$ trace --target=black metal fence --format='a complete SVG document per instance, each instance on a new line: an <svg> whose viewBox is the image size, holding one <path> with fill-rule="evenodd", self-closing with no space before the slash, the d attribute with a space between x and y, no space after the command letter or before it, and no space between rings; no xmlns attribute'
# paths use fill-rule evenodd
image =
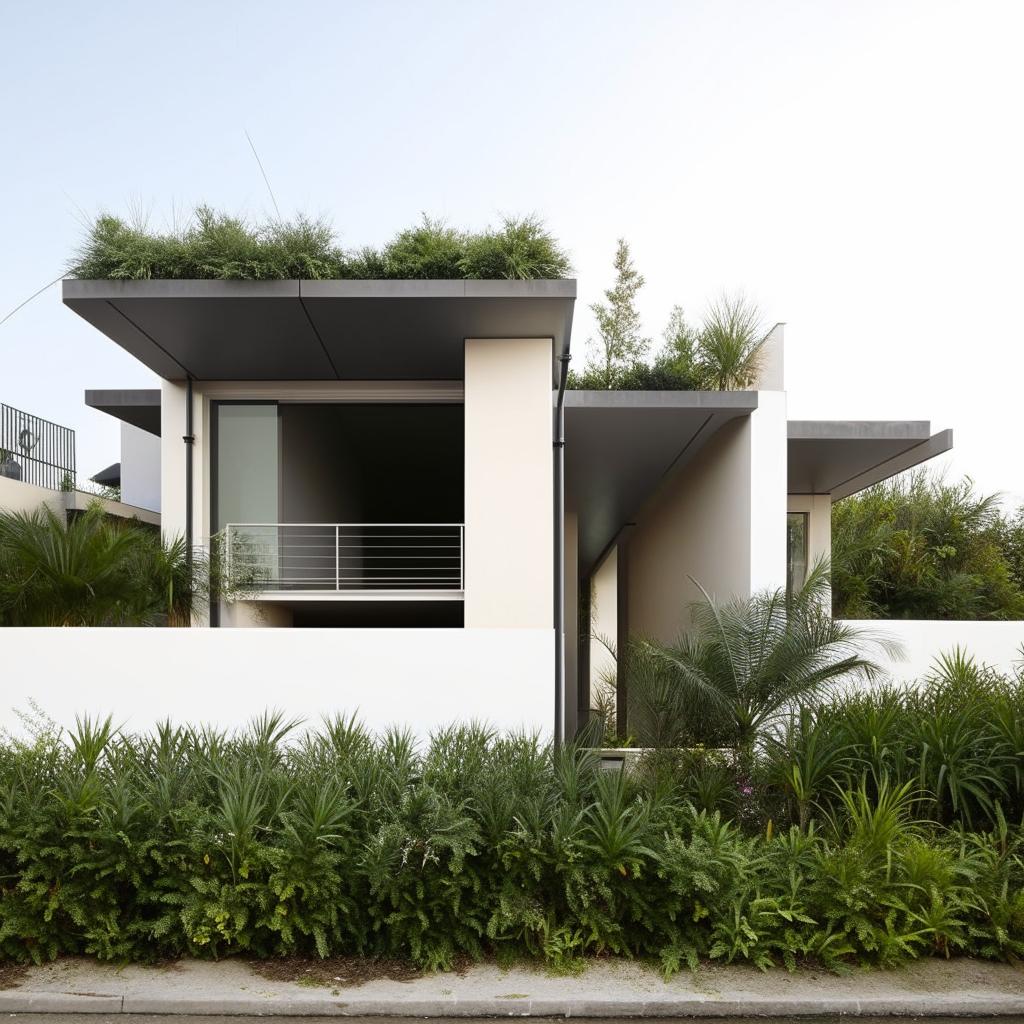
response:
<svg viewBox="0 0 1024 1024"><path fill-rule="evenodd" d="M71 429L0 403L0 476L18 480L53 490L74 490L76 482L75 432Z"/></svg>

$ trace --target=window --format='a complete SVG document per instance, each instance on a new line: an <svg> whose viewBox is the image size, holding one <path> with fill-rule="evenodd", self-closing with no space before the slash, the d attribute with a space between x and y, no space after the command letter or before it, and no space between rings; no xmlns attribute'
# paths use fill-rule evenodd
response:
<svg viewBox="0 0 1024 1024"><path fill-rule="evenodd" d="M801 588L806 579L808 566L808 512L788 512L787 517L787 594Z"/></svg>

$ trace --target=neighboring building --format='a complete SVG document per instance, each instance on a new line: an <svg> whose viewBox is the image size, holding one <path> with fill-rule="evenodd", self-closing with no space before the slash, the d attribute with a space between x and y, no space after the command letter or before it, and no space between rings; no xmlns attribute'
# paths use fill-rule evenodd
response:
<svg viewBox="0 0 1024 1024"><path fill-rule="evenodd" d="M108 514L123 518L135 518L152 525L159 525L158 504L154 507L146 502L135 502L122 491L120 500L113 500L78 488L75 435L71 429L7 405L0 404L0 511L32 512L44 505L65 516L75 515L98 501ZM96 479L95 482L116 486L112 478ZM157 473L159 473L159 450L153 454ZM151 457L135 460L153 464Z"/></svg>
<svg viewBox="0 0 1024 1024"><path fill-rule="evenodd" d="M89 392L86 400L160 442L160 487L150 478L139 491L158 495L164 530L204 545L220 535L234 574L251 574L246 599L214 608L201 625L331 628L331 672L364 656L367 630L389 628L389 647L419 650L436 679L450 657L453 692L470 693L499 677L523 688L523 721L571 735L586 715L598 656L581 622L619 643L632 631L670 639L686 626L686 608L703 587L719 599L785 585L830 548L830 502L950 449L951 432L932 434L927 422L787 422L781 324L769 335L759 390L746 392L565 392L563 450L559 443L559 384L570 346L575 281L156 281L122 282L66 280L64 302L163 379L161 392ZM288 648L308 672L325 645L305 634ZM125 446L121 465L121 489L131 487ZM397 702L409 692L394 681Z"/></svg>
<svg viewBox="0 0 1024 1024"><path fill-rule="evenodd" d="M92 478L95 483L119 488L122 502L155 513L160 513L161 463L161 412L160 393L158 389L137 390L86 390L85 405L120 419L120 439L121 459Z"/></svg>

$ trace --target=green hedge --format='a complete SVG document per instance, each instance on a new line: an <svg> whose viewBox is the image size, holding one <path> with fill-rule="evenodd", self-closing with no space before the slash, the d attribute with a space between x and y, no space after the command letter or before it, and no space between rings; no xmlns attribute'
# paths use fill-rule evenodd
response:
<svg viewBox="0 0 1024 1024"><path fill-rule="evenodd" d="M505 218L500 228L468 233L427 217L418 225L400 232L380 250L366 247L353 250L342 249L327 221L300 216L291 221L273 220L256 223L200 206L183 228L164 232L151 231L145 223L130 223L111 215L101 215L93 222L68 272L80 279L207 279L240 280L298 279L555 279L568 277L572 267L565 252L537 217Z"/></svg>
<svg viewBox="0 0 1024 1024"><path fill-rule="evenodd" d="M797 827L770 816L772 782L736 777L734 822L703 808L693 769L666 751L627 773L603 771L584 748L553 752L529 736L497 736L473 726L441 732L422 750L399 731L374 739L350 721L336 720L305 734L267 715L239 735L164 727L144 736L114 735L109 723L84 722L68 737L40 725L29 742L0 742L0 956L23 961L83 953L123 962L181 956L362 954L403 958L425 967L445 967L460 955L529 956L564 970L584 955L610 953L656 959L667 972L706 958L759 964L895 964L914 957L962 952L995 959L1024 955L1024 846L997 811L995 827L977 832L916 823L913 789L879 780L849 786L832 810Z"/></svg>

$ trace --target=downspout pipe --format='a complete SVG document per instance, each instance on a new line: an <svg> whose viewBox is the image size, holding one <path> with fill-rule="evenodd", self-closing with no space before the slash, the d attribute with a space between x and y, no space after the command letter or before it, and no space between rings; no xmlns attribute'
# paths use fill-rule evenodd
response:
<svg viewBox="0 0 1024 1024"><path fill-rule="evenodd" d="M570 355L566 353L559 356L560 368L558 389L554 415L553 431L554 505L554 575L555 677L555 690L554 743L557 748L564 740L565 649L565 550L564 425L564 398Z"/></svg>
<svg viewBox="0 0 1024 1024"><path fill-rule="evenodd" d="M194 440L193 409L193 382L190 376L187 381L185 420L185 433L182 439L185 445L185 502L186 506L185 517L186 564L189 576L191 576L193 563L193 467Z"/></svg>

